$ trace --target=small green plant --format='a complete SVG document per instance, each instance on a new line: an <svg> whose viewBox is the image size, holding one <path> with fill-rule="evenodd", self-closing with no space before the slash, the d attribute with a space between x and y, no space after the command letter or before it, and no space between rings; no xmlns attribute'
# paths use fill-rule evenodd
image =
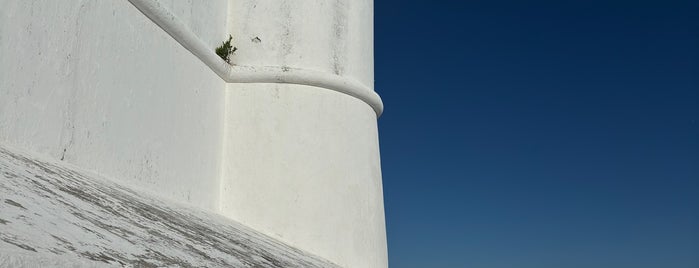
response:
<svg viewBox="0 0 699 268"><path fill-rule="evenodd" d="M238 48L231 46L232 37L233 36L229 35L229 39L227 41L223 42L221 46L220 46L215 49L215 53L219 56L225 61L230 64L230 55L234 53L237 49Z"/></svg>

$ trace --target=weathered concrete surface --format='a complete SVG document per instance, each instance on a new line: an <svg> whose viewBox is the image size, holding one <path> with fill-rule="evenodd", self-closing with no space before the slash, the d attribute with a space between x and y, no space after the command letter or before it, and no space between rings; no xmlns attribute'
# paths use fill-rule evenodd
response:
<svg viewBox="0 0 699 268"><path fill-rule="evenodd" d="M225 83L205 65L153 23L128 1L72 0L68 1L21 0L0 0L0 143L51 156L143 189L154 191L173 199L211 210L217 210L218 199L223 102ZM168 7L213 50L225 36L227 0L204 1L162 1L162 5Z"/></svg>
<svg viewBox="0 0 699 268"><path fill-rule="evenodd" d="M387 267L387 250L378 133L375 110L364 102L347 94L308 85L272 84L242 84L228 83L225 107L220 202L220 213L299 248L315 253L344 267ZM239 50L231 59L236 64L246 66L268 66L295 67L332 74L355 80L373 90L374 79L373 48L373 0L232 0L229 5L229 28Z"/></svg>
<svg viewBox="0 0 699 268"><path fill-rule="evenodd" d="M102 267L106 265L148 267L174 266L179 267L337 267L331 263L286 245L230 220L192 208L176 205L127 188L66 165L39 160L35 157L9 150L0 146L0 267L39 267L43 266Z"/></svg>
<svg viewBox="0 0 699 268"><path fill-rule="evenodd" d="M0 142L97 172L131 188L154 192L161 196L221 214L272 237L346 267L387 267L387 252L376 116L383 107L373 89L373 0L207 0L191 1L165 0L97 1L0 0ZM231 33L238 51L231 57L234 66L210 67L204 59L225 64L211 52ZM159 27L135 5L138 1L169 10L152 14L166 14L175 27ZM191 33L187 38L201 49L191 49L168 30ZM103 242L101 237L87 232L93 240Z"/></svg>
<svg viewBox="0 0 699 268"><path fill-rule="evenodd" d="M228 90L223 165L223 180L221 191L221 213L246 225L297 247L322 256L344 267L387 267L387 253L380 163L375 113L358 99L339 93L298 85L278 85L250 84Z"/></svg>

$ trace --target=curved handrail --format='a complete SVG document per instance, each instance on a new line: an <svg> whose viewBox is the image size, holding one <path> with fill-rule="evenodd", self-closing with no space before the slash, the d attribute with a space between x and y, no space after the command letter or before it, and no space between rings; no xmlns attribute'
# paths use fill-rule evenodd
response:
<svg viewBox="0 0 699 268"><path fill-rule="evenodd" d="M319 87L350 95L363 101L373 108L378 118L383 111L383 104L380 97L370 88L354 79L324 72L300 68L281 66L246 66L230 65L223 60L180 20L166 8L157 1L151 0L127 0L172 37L179 43L203 62L222 79L229 83L283 83L305 85Z"/></svg>

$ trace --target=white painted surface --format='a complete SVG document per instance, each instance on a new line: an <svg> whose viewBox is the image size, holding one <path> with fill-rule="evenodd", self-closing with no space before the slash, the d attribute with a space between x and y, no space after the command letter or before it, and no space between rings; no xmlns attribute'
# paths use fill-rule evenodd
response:
<svg viewBox="0 0 699 268"><path fill-rule="evenodd" d="M156 3L146 15L165 14L170 22L157 26L127 1L73 1L59 2L0 0L0 141L51 156L169 198L219 212L299 248L319 255L345 267L387 267L387 255L376 117L384 109L380 99L373 90L373 0L284 1L262 0L170 1L130 0L143 11L139 3ZM239 51L232 57L233 67L227 66L211 52L230 32Z"/></svg>
<svg viewBox="0 0 699 268"><path fill-rule="evenodd" d="M210 209L216 209L218 202L219 174L224 82L141 13L127 1L50 1L0 0L0 96L0 141L54 157L151 190L160 194ZM192 9L191 23L204 30L202 38L215 46L223 36L226 14L214 15L225 9L227 0L197 2Z"/></svg>
<svg viewBox="0 0 699 268"><path fill-rule="evenodd" d="M357 80L373 89L374 80L373 65L373 0L231 0L229 8L230 28L240 52L234 55L231 61L238 65L249 66L289 66L332 73Z"/></svg>
<svg viewBox="0 0 699 268"><path fill-rule="evenodd" d="M62 162L43 159L34 155L7 149L0 143L0 267L251 267L338 267L333 264L309 253L298 250L240 224L215 214L167 200L156 198L140 191L105 180L98 176Z"/></svg>
<svg viewBox="0 0 699 268"><path fill-rule="evenodd" d="M306 85L264 84L228 84L226 102L221 209L222 213L298 247L320 255L344 267L388 267L379 150L375 111L359 98ZM232 0L230 8L230 28L239 49L232 59L235 64L255 66L290 66L347 77L373 87L373 4L372 0L290 1L254 1Z"/></svg>
<svg viewBox="0 0 699 268"><path fill-rule="evenodd" d="M267 66L263 64L255 66L242 64L234 61L232 66L217 56L211 48L210 42L206 42L197 35L186 22L180 20L178 15L169 10L167 6L157 1L147 0L128 0L184 47L206 64L225 81L231 83L281 83L307 85L335 91L355 97L365 102L374 109L378 118L383 110L383 104L379 96L368 85L373 85L373 79L365 79L366 84L346 75L340 75L345 69L347 60L339 56L345 54L346 34L334 31L333 35L339 35L344 40L338 44L343 44L337 50L331 53L332 63L331 70L320 71L312 69L307 69L291 66L287 64ZM257 36L250 39L251 43L262 43L261 39ZM250 49L246 54L250 55L261 52L258 50ZM365 76L370 73L365 69L360 69ZM246 44L238 40L234 43ZM266 54L261 54L262 59ZM345 21L335 23L347 23ZM344 26L336 26L340 29Z"/></svg>
<svg viewBox="0 0 699 268"><path fill-rule="evenodd" d="M223 214L299 248L315 253L344 267L387 267L387 261L380 164L375 113L360 100L343 94L300 85L230 84L227 100L224 166L221 199L221 210Z"/></svg>

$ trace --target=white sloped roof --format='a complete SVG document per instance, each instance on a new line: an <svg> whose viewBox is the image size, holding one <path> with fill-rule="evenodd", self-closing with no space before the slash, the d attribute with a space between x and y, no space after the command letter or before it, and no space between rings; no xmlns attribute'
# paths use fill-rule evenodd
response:
<svg viewBox="0 0 699 268"><path fill-rule="evenodd" d="M291 247L228 219L193 208L167 202L127 188L99 177L59 163L38 160L26 153L20 154L0 146L0 267L35 267L58 266L81 267L127 266L146 267L338 267L333 264L310 254Z"/></svg>

